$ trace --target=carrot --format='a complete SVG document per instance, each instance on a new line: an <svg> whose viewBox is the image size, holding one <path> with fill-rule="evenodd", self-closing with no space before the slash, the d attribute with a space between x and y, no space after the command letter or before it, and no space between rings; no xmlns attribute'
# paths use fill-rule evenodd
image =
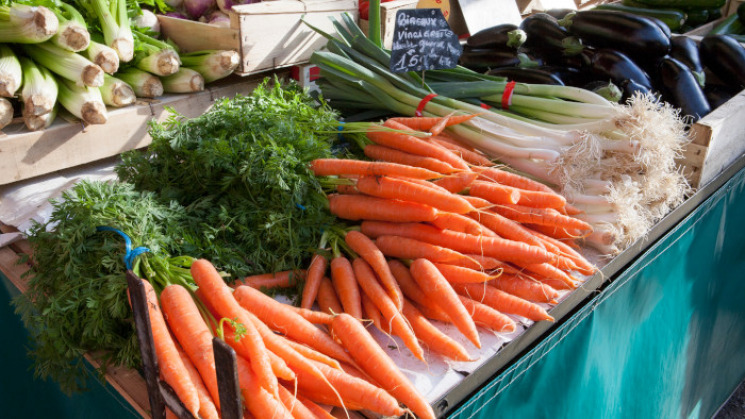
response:
<svg viewBox="0 0 745 419"><path fill-rule="evenodd" d="M422 307L427 307L427 317L433 319L439 320L450 323L451 322L447 314L437 305L432 301L427 299L425 295L421 290L419 286L411 275L409 268L401 262L397 260L390 260L388 263L402 290L406 297L417 304L422 312Z"/></svg>
<svg viewBox="0 0 745 419"><path fill-rule="evenodd" d="M432 207L417 203L391 199L386 199L360 195L330 195L328 198L331 213L341 218L349 220L411 221L409 222L424 221L431 221L435 219L437 215L437 210Z"/></svg>
<svg viewBox="0 0 745 419"><path fill-rule="evenodd" d="M214 356L212 345L212 334L201 316L200 312L188 291L182 285L168 285L162 291L160 297L161 307L170 329L188 357L199 372L215 404L219 410L219 396L216 376Z"/></svg>
<svg viewBox="0 0 745 419"><path fill-rule="evenodd" d="M197 286L202 289L205 297L216 310L221 317L235 319L244 325L246 331L241 340L250 352L251 366L261 386L271 393L276 396L278 389L277 379L272 370L267 350L262 339L246 316L246 310L241 307L231 293L231 289L227 286L214 266L208 261L200 258L191 264L191 273Z"/></svg>
<svg viewBox="0 0 745 419"><path fill-rule="evenodd" d="M286 305L281 303L250 287L242 286L235 289L234 296L239 304L252 313L271 328L296 341L303 343L316 350L331 357L347 362L351 361L343 348L332 339L329 335L306 320Z"/></svg>
<svg viewBox="0 0 745 419"><path fill-rule="evenodd" d="M518 315L534 321L548 320L552 321L554 320L543 308L536 304L489 286L478 284L454 284L455 291L460 294L487 305L500 312L510 314Z"/></svg>
<svg viewBox="0 0 745 419"><path fill-rule="evenodd" d="M364 153L367 157L378 160L426 169L437 173L446 174L452 173L460 171L447 163L437 159L404 152L396 149L375 144L371 144L364 147Z"/></svg>
<svg viewBox="0 0 745 419"><path fill-rule="evenodd" d="M459 193L468 187L478 176L478 172L468 171L463 171L458 173L449 175L433 181L431 182L439 186L440 186L453 193ZM474 204L469 201L473 207ZM465 196L464 199L469 200Z"/></svg>
<svg viewBox="0 0 745 419"><path fill-rule="evenodd" d="M463 346L438 329L428 321L420 311L409 302L405 302L404 305L403 313L417 337L431 350L448 358L458 361L473 361Z"/></svg>
<svg viewBox="0 0 745 419"><path fill-rule="evenodd" d="M165 418L168 419L178 419L178 417L171 409L166 406L165 409Z"/></svg>
<svg viewBox="0 0 745 419"><path fill-rule="evenodd" d="M536 273L545 277L550 278L558 279L566 284L571 287L576 287L576 283L575 279L563 271L557 268L550 264L546 263L540 264L528 264L523 266L527 271L531 272Z"/></svg>
<svg viewBox="0 0 745 419"><path fill-rule="evenodd" d="M597 267L593 265L584 257L565 243L560 240L555 239L537 231L531 230L531 232L541 240L556 247L562 255L569 258L574 262L579 272L585 275L590 275L597 271Z"/></svg>
<svg viewBox="0 0 745 419"><path fill-rule="evenodd" d="M360 230L369 237L376 238L385 235L395 235L413 239L439 246L446 247L455 251L467 254L479 254L495 258L499 260L524 264L529 263L543 263L555 260L556 256L539 247L504 239L493 237L469 235L447 230L439 230L434 227L419 223L398 223L375 221L362 221Z"/></svg>
<svg viewBox="0 0 745 419"><path fill-rule="evenodd" d="M328 263L327 259L322 254L314 254L306 274L306 279L303 287L301 304L300 305L301 308L310 309L316 297L321 280L325 274Z"/></svg>
<svg viewBox="0 0 745 419"><path fill-rule="evenodd" d="M385 146L418 155L435 158L449 164L456 169L468 170L468 165L461 158L448 150L440 147L425 140L406 134L383 130L377 128L371 128L367 133L367 138L376 144ZM406 131L407 127L397 122L388 120L384 124L385 127Z"/></svg>
<svg viewBox="0 0 745 419"><path fill-rule="evenodd" d="M467 195L462 196L473 206L477 209L487 209L494 205L490 202L485 199L473 196Z"/></svg>
<svg viewBox="0 0 745 419"><path fill-rule="evenodd" d="M382 175L406 177L422 179L435 179L441 176L441 174L427 169L394 163L382 162L376 162L348 159L316 159L311 162L310 167L316 176L353 175Z"/></svg>
<svg viewBox="0 0 745 419"><path fill-rule="evenodd" d="M331 282L327 277L324 277L321 282L317 298L318 305L322 312L332 315L336 315L344 311Z"/></svg>
<svg viewBox="0 0 745 419"><path fill-rule="evenodd" d="M551 192L551 193L540 191L531 191L521 190L520 194L520 198L517 204L530 207L547 208L552 208L563 211L567 203L565 198L557 193Z"/></svg>
<svg viewBox="0 0 745 419"><path fill-rule="evenodd" d="M503 291L532 302L546 303L556 299L560 296L557 291L549 286L538 281L516 276L508 275L503 275L488 283L491 285Z"/></svg>
<svg viewBox="0 0 745 419"><path fill-rule="evenodd" d="M464 215L447 212L440 212L435 220L430 223L432 224L440 229L445 229L475 235L483 235L495 237L498 235L497 234L474 219ZM478 210L468 214L479 214Z"/></svg>
<svg viewBox="0 0 745 419"><path fill-rule="evenodd" d="M189 376L196 387L199 400L199 406L198 417L205 419L219 419L219 414L210 394L201 377L199 372L188 357L178 345L177 350Z"/></svg>
<svg viewBox="0 0 745 419"><path fill-rule="evenodd" d="M308 408L314 416L319 419L335 419L335 417L328 412L312 401L301 395L297 395L296 398Z"/></svg>
<svg viewBox="0 0 745 419"><path fill-rule="evenodd" d="M501 185L496 183L492 183L481 181L475 181L470 184L469 191L470 195L485 199L494 204L515 204L519 202L521 193L519 189Z"/></svg>
<svg viewBox="0 0 745 419"><path fill-rule="evenodd" d="M340 193L341 194L346 194L350 195L361 194L361 192L357 189L356 185L338 184L336 186L336 192Z"/></svg>
<svg viewBox="0 0 745 419"><path fill-rule="evenodd" d="M483 272L454 265L442 264L435 263L435 265L438 270L449 283L484 283L498 277L500 275L492 275Z"/></svg>
<svg viewBox="0 0 745 419"><path fill-rule="evenodd" d="M391 334L391 329L388 323L383 321L382 315L379 310L364 292L361 297L363 310L365 314L365 319L372 321L373 325L383 332L387 334Z"/></svg>
<svg viewBox="0 0 745 419"><path fill-rule="evenodd" d="M523 176L494 167L486 167L484 168L473 168L473 170L481 173L480 178L491 181L525 190L534 191L540 191L550 193L555 193L551 188L546 185Z"/></svg>
<svg viewBox="0 0 745 419"><path fill-rule="evenodd" d="M479 115L478 114L451 115L453 114L442 117L398 117L390 118L387 120L397 122L411 129L418 131L431 131L435 129L442 131L445 127L463 123ZM441 124L442 128L438 128Z"/></svg>
<svg viewBox="0 0 745 419"><path fill-rule="evenodd" d="M292 306L288 306L294 311L308 321L314 324L322 324L329 325L331 322L331 316L325 313L317 311L296 307Z"/></svg>
<svg viewBox="0 0 745 419"><path fill-rule="evenodd" d="M491 208L492 211L518 222L572 229L576 229L590 233L593 229L591 225L581 220L572 217L566 216L551 208L536 208L514 205L496 205Z"/></svg>
<svg viewBox="0 0 745 419"><path fill-rule="evenodd" d="M361 288L379 310L384 318L388 323L393 333L401 338L412 353L419 359L425 362L422 349L417 340L413 332L391 298L386 293L382 286L378 282L375 273L368 263L363 258L358 258L353 261L353 266L357 280ZM338 335L339 331L335 330L337 334L337 338L342 339ZM332 321L332 327L336 323Z"/></svg>
<svg viewBox="0 0 745 419"><path fill-rule="evenodd" d="M250 276L245 278L236 280L230 287L235 288L240 285L245 285L260 289L287 288L295 286L299 279L305 279L306 270L287 270L274 273L269 273Z"/></svg>
<svg viewBox="0 0 745 419"><path fill-rule="evenodd" d="M571 290L577 288L577 284L568 284L558 279L540 276L538 275L520 275L528 279L537 281L550 287L556 290Z"/></svg>
<svg viewBox="0 0 745 419"><path fill-rule="evenodd" d="M573 228L568 228L559 226L543 225L527 223L524 223L525 226L536 232L539 232L549 237L559 240L565 240L568 244L572 241L583 237L586 233Z"/></svg>
<svg viewBox="0 0 745 419"><path fill-rule="evenodd" d="M410 268L411 275L415 280L426 297L431 300L443 310L462 334L468 338L476 347L481 348L480 339L473 320L467 312L462 304L459 300L455 291L433 263L426 259L420 258L413 261Z"/></svg>
<svg viewBox="0 0 745 419"><path fill-rule="evenodd" d="M333 368L341 369L340 363L335 359L321 353L315 350L300 343L293 341L287 338L285 343L291 347L301 355L308 359L323 363Z"/></svg>
<svg viewBox="0 0 745 419"><path fill-rule="evenodd" d="M441 191L399 178L384 176L363 176L358 179L357 184L357 189L364 194L381 198L395 199L427 205L441 211L448 211L463 214L471 211L475 209L466 201L457 195L445 191Z"/></svg>
<svg viewBox="0 0 745 419"><path fill-rule="evenodd" d="M280 401L295 419L303 419L314 418L315 414L290 391L283 385L279 385L279 391Z"/></svg>
<svg viewBox="0 0 745 419"><path fill-rule="evenodd" d="M253 367L250 362L241 356L236 356L237 372L242 398L245 403L248 410L255 418L266 418L291 419L293 416L281 402L279 394L279 385L277 389L277 395L275 396L261 385L260 379L255 375Z"/></svg>
<svg viewBox="0 0 745 419"><path fill-rule="evenodd" d="M405 412L398 405L396 399L382 389L362 379L355 377L337 369L331 368L326 365L316 363L315 366L322 372L324 376L339 392L344 403L376 412L385 416L398 416ZM302 395L309 389L323 386L318 379L307 374L303 371L296 371L298 378L297 382L299 391ZM331 399L324 403L339 406L339 402ZM348 316L343 312L341 315Z"/></svg>
<svg viewBox="0 0 745 419"><path fill-rule="evenodd" d="M399 369L362 325L362 324L351 316L344 314L334 317L333 326L338 333L344 347L348 350L359 366L388 392L399 401L403 403L422 419L433 419L435 416L431 406Z"/></svg>
<svg viewBox="0 0 745 419"><path fill-rule="evenodd" d="M348 374L355 377L366 381L376 387L380 387L380 385L367 374L356 366L354 366L347 364L341 364L342 370Z"/></svg>
<svg viewBox="0 0 745 419"><path fill-rule="evenodd" d="M512 319L489 306L459 294L459 299L471 316L475 324L502 333L511 333L515 331L516 325Z"/></svg>
<svg viewBox="0 0 745 419"><path fill-rule="evenodd" d="M403 305L403 296L389 268L383 253L372 240L360 232L355 230L351 230L345 236L345 241L349 247L368 263L376 273L387 293L396 305L399 312Z"/></svg>
<svg viewBox="0 0 745 419"><path fill-rule="evenodd" d="M145 290L146 300L154 349L160 372L164 381L170 385L183 403L187 410L196 416L199 409L199 397L197 389L190 377L179 355L177 347L169 331L154 289L149 281L141 280Z"/></svg>
<svg viewBox="0 0 745 419"><path fill-rule="evenodd" d="M468 149L451 141L448 141L444 138L440 136L433 136L430 140L443 147L449 150L460 157L468 163L474 166L492 166L493 162L487 157L480 153Z"/></svg>
<svg viewBox="0 0 745 419"><path fill-rule="evenodd" d="M504 269L505 263L497 259L492 257L485 256L478 254L474 254L464 253L465 256L474 260L480 268L482 270L492 270L500 268Z"/></svg>
<svg viewBox="0 0 745 419"><path fill-rule="evenodd" d="M498 235L507 239L522 242L545 249L544 243L539 239L528 229L519 223L495 213L487 211L475 211L466 215L480 223Z"/></svg>
<svg viewBox="0 0 745 419"><path fill-rule="evenodd" d="M470 260L462 254L456 251L443 247L417 240L400 236L388 236L384 235L376 238L375 243L384 255L394 258L408 259L425 258L435 262L450 263L470 261L472 266L477 264L475 261Z"/></svg>
<svg viewBox="0 0 745 419"><path fill-rule="evenodd" d="M441 322L451 324L453 323L446 313L439 308L439 306L433 304L427 305L420 304L412 302L416 307L427 319L440 321Z"/></svg>

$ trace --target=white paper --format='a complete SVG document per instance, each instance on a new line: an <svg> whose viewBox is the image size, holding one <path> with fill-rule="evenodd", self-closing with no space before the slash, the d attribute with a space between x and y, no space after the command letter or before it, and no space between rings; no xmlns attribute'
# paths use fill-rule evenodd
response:
<svg viewBox="0 0 745 419"><path fill-rule="evenodd" d="M470 34L474 34L484 29L505 23L511 23L519 26L522 19L519 11L516 2L512 0L458 0L464 20Z"/></svg>

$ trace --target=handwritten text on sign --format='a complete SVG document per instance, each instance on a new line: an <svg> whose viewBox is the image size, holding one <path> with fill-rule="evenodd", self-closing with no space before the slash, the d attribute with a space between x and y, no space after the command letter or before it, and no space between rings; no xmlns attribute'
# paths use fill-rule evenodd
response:
<svg viewBox="0 0 745 419"><path fill-rule="evenodd" d="M394 30L390 66L390 70L395 73L410 71L420 71L434 69L446 69L455 67L462 52L462 48L457 37L450 28L440 9L419 9L401 10L397 12Z"/></svg>

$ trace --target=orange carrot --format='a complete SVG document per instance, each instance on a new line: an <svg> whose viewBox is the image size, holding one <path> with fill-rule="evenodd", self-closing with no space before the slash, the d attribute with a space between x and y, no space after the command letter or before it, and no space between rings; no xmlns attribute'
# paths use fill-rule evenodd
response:
<svg viewBox="0 0 745 419"><path fill-rule="evenodd" d="M468 187L478 176L478 172L468 171L463 171L459 173L449 175L433 181L433 183L444 188L453 193L459 193ZM476 206L470 200L469 200L472 206ZM465 196L464 199L468 200Z"/></svg>
<svg viewBox="0 0 745 419"><path fill-rule="evenodd" d="M548 193L555 193L551 188L546 185L523 176L494 167L485 167L472 169L481 173L480 178L494 182L526 190L547 192Z"/></svg>
<svg viewBox="0 0 745 419"><path fill-rule="evenodd" d="M519 189L505 186L495 183L480 181L473 181L469 188L469 194L478 197L483 198L494 204L515 204L519 202L521 193Z"/></svg>
<svg viewBox="0 0 745 419"><path fill-rule="evenodd" d="M336 192L340 193L341 194L346 194L350 195L361 194L361 192L357 189L356 185L339 184L337 185L336 186Z"/></svg>
<svg viewBox="0 0 745 419"><path fill-rule="evenodd" d="M477 347L481 347L480 339L473 320L467 312L462 304L459 300L455 291L433 263L426 259L420 258L413 261L410 268L411 275L415 280L424 294L447 313L449 317L461 333L465 336Z"/></svg>
<svg viewBox="0 0 745 419"><path fill-rule="evenodd" d="M396 305L399 312L403 305L403 296L387 264L383 253L372 240L360 232L355 230L351 230L345 236L345 241L350 248L366 261L376 273L387 293Z"/></svg>
<svg viewBox="0 0 745 419"><path fill-rule="evenodd" d="M315 414L304 404L289 390L284 385L280 385L279 390L280 401L295 419L301 419L314 418Z"/></svg>
<svg viewBox="0 0 745 419"><path fill-rule="evenodd" d="M385 146L418 155L435 158L449 164L456 169L468 170L468 165L461 158L448 150L431 143L426 140L402 133L383 130L379 128L371 128L367 133L367 138L376 144ZM384 124L385 127L406 131L407 127L397 122L388 120Z"/></svg>
<svg viewBox="0 0 745 419"><path fill-rule="evenodd" d="M435 220L430 223L441 229L445 229L475 235L483 235L495 237L497 234L479 222L474 218L469 218L468 216L449 212L440 212ZM478 210L468 214L479 214Z"/></svg>
<svg viewBox="0 0 745 419"><path fill-rule="evenodd" d="M215 404L197 369L196 368L188 357L178 345L177 350L189 376L196 387L199 399L199 406L198 417L205 419L218 419L219 415Z"/></svg>
<svg viewBox="0 0 745 419"><path fill-rule="evenodd" d="M392 221L431 221L435 219L437 215L437 210L429 206L417 203L390 199L386 199L361 195L332 195L328 196L330 212L341 218L349 220L369 220Z"/></svg>
<svg viewBox="0 0 745 419"><path fill-rule="evenodd" d="M336 419L336 418L317 404L301 395L297 395L296 398L302 403L311 411L315 418L322 419Z"/></svg>
<svg viewBox="0 0 745 419"><path fill-rule="evenodd" d="M406 297L417 304L422 312L423 307L428 307L427 316L429 318L447 322L451 322L447 314L437 305L432 301L427 299L425 295L421 290L419 286L411 275L409 268L401 262L397 260L390 260L388 263L402 290Z"/></svg>
<svg viewBox="0 0 745 419"><path fill-rule="evenodd" d="M556 247L562 255L571 259L575 264L580 273L586 275L590 275L597 271L597 267L593 265L585 258L565 243L560 240L555 239L537 231L531 230L531 232L541 240Z"/></svg>
<svg viewBox="0 0 745 419"><path fill-rule="evenodd" d="M343 310L342 306L331 282L326 276L322 280L317 297L317 301L322 312L334 315L341 313Z"/></svg>
<svg viewBox="0 0 745 419"><path fill-rule="evenodd" d="M523 226L519 223L495 213L487 211L475 211L466 215L485 226L498 235L507 239L523 242L537 247L545 248L544 243L535 237L530 230Z"/></svg>
<svg viewBox="0 0 745 419"><path fill-rule="evenodd" d="M559 297L559 293L553 288L538 281L516 276L508 275L503 275L488 283L496 288L529 301L543 303L549 302Z"/></svg>
<svg viewBox="0 0 745 419"><path fill-rule="evenodd" d="M305 279L306 270L288 270L274 273L269 273L250 276L245 278L236 280L231 286L231 287L235 288L240 285L245 285L260 289L287 288L295 286L299 279Z"/></svg>
<svg viewBox="0 0 745 419"><path fill-rule="evenodd" d="M335 359L321 353L300 343L293 341L287 338L285 343L291 347L301 355L308 359L323 363L333 368L341 369L340 363Z"/></svg>
<svg viewBox="0 0 745 419"><path fill-rule="evenodd" d="M540 306L490 286L479 284L454 284L455 290L460 294L487 305L503 313L518 315L534 321L548 320L553 321L554 319Z"/></svg>
<svg viewBox="0 0 745 419"><path fill-rule="evenodd" d="M331 322L331 316L325 313L321 312L292 306L287 306L289 307L308 321L314 324L322 324L329 325Z"/></svg>
<svg viewBox="0 0 745 419"><path fill-rule="evenodd" d="M358 179L357 184L357 189L364 194L381 198L395 199L427 205L442 211L448 211L463 214L471 211L475 209L466 201L459 196L448 192L439 190L399 178L384 176L363 176Z"/></svg>
<svg viewBox="0 0 745 419"><path fill-rule="evenodd" d="M352 361L341 346L334 341L329 335L306 320L287 306L279 302L257 290L246 286L241 286L235 290L234 297L245 309L249 310L257 317L271 328L296 341L303 343L320 352L336 359L347 362Z"/></svg>
<svg viewBox="0 0 745 419"><path fill-rule="evenodd" d="M237 356L237 372L242 398L245 403L248 410L255 418L266 418L291 419L292 415L284 406L280 401L279 390L279 385L277 389L277 395L275 396L261 385L259 378L255 375L253 367L250 362L241 356Z"/></svg>
<svg viewBox="0 0 745 419"><path fill-rule="evenodd" d="M421 168L439 173L446 174L457 172L461 169L456 169L447 163L437 159L404 152L399 150L374 144L365 146L364 153L367 157L378 160Z"/></svg>
<svg viewBox="0 0 745 419"><path fill-rule="evenodd" d="M427 319L440 321L441 322L451 324L453 323L446 313L439 308L439 306L433 304L427 305L420 304L412 302L416 307Z"/></svg>
<svg viewBox="0 0 745 419"><path fill-rule="evenodd" d="M473 361L468 354L466 349L456 341L438 329L428 321L420 311L409 302L405 302L404 306L403 313L417 337L431 350L448 358L458 361Z"/></svg>
<svg viewBox="0 0 745 419"><path fill-rule="evenodd" d="M353 266L357 280L361 288L374 304L380 311L386 322L390 325L391 331L402 339L409 350L419 359L425 362L422 349L417 340L411 328L406 322L393 301L378 282L375 273L368 263L363 258L358 258L353 261ZM339 331L335 330L337 334L337 338L342 339L338 335ZM332 321L332 325L336 324Z"/></svg>
<svg viewBox="0 0 745 419"><path fill-rule="evenodd" d="M165 409L165 418L168 419L178 419L178 417L171 409L166 406Z"/></svg>
<svg viewBox="0 0 745 419"><path fill-rule="evenodd" d="M217 311L221 317L235 319L244 325L246 331L241 340L251 354L251 366L261 386L272 394L276 396L278 389L277 379L272 371L268 353L263 341L253 325L246 317L246 310L241 307L231 293L231 289L227 286L214 266L208 260L200 259L193 262L191 266L191 273L197 286L202 289L204 296Z"/></svg>
<svg viewBox="0 0 745 419"><path fill-rule="evenodd" d="M565 240L568 244L572 241L583 237L586 233L573 228L568 228L560 226L543 225L527 223L524 223L525 226L536 232L539 232L545 235L558 240Z"/></svg>
<svg viewBox="0 0 745 419"><path fill-rule="evenodd" d="M520 190L520 198L517 204L530 207L547 208L553 208L559 210L563 210L567 203L564 197L554 192L532 191Z"/></svg>
<svg viewBox="0 0 745 419"><path fill-rule="evenodd" d="M488 274L480 271L453 265L435 263L435 266L448 282L453 283L484 283L498 277L499 275Z"/></svg>
<svg viewBox="0 0 745 419"><path fill-rule="evenodd" d="M301 308L310 309L316 298L321 279L322 279L326 271L328 263L327 259L322 254L314 254L306 274L306 278L302 293Z"/></svg>
<svg viewBox="0 0 745 419"><path fill-rule="evenodd" d="M503 270L505 263L500 261L496 258L485 256L478 254L474 254L464 253L465 256L472 259L476 262L479 267L479 269L488 271L497 269L502 268Z"/></svg>
<svg viewBox="0 0 745 419"><path fill-rule="evenodd" d="M394 163L382 162L375 162L359 160L345 159L317 159L312 161L310 167L316 176L353 175L384 175L406 177L422 179L436 179L442 175L438 173L427 169Z"/></svg>
<svg viewBox="0 0 745 419"><path fill-rule="evenodd" d="M170 329L193 364L197 369L215 404L219 410L219 396L216 376L214 356L212 345L212 334L201 316L200 312L188 291L180 285L168 285L162 291L160 297L161 307Z"/></svg>
<svg viewBox="0 0 745 419"><path fill-rule="evenodd" d="M375 327L387 334L391 334L391 329L388 322L384 322L381 314L379 310L364 292L361 297L363 310L365 314L364 318L370 320Z"/></svg>
<svg viewBox="0 0 745 419"><path fill-rule="evenodd" d="M516 325L512 319L489 306L459 294L459 299L473 319L475 324L502 333L511 333L515 331Z"/></svg>
<svg viewBox="0 0 745 419"><path fill-rule="evenodd" d="M170 385L183 403L187 410L196 416L199 409L199 396L196 386L189 377L188 372L179 355L177 347L168 329L156 293L149 281L141 280L145 291L154 349L159 369L164 381Z"/></svg>
<svg viewBox="0 0 745 419"><path fill-rule="evenodd" d="M384 255L394 258L407 259L425 258L435 262L448 263L462 262L464 263L471 262L471 266L476 265L476 262L470 260L462 254L456 251L443 247L417 240L400 236L384 236L378 236L375 241L376 245Z"/></svg>
<svg viewBox="0 0 745 419"><path fill-rule="evenodd" d="M433 136L430 140L443 147L449 150L460 157L468 163L475 166L492 166L493 162L487 157L482 154L468 149L451 141L446 140L440 136Z"/></svg>
<svg viewBox="0 0 745 419"><path fill-rule="evenodd" d="M388 120L397 122L411 129L418 131L431 131L438 128L441 132L443 128L465 122L479 115L478 114L451 115L453 114L442 117L399 117L389 118ZM438 127L442 124L442 128Z"/></svg>
<svg viewBox="0 0 745 419"><path fill-rule="evenodd" d="M528 264L523 266L527 271L535 273L548 278L552 278L560 280L566 284L571 287L576 287L576 283L575 279L563 271L557 268L550 264L546 263L540 264Z"/></svg>
<svg viewBox="0 0 745 419"><path fill-rule="evenodd" d="M593 229L591 225L579 219L564 215L553 209L549 208L536 208L514 205L496 205L491 208L492 211L518 222L565 228L572 229L576 229L590 233Z"/></svg>
<svg viewBox="0 0 745 419"><path fill-rule="evenodd" d="M344 313L334 318L333 326L338 333L344 347L348 350L359 366L388 392L399 401L403 403L418 416L423 419L434 419L435 415L429 403L399 369L362 325L359 321Z"/></svg>

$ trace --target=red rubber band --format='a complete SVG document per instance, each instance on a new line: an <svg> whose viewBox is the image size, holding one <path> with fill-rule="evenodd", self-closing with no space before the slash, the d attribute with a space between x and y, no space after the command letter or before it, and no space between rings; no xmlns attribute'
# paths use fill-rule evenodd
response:
<svg viewBox="0 0 745 419"><path fill-rule="evenodd" d="M427 103L434 98L438 94L432 93L426 96L422 99L417 107L415 114L418 118L422 116L422 112L424 109Z"/></svg>
<svg viewBox="0 0 745 419"><path fill-rule="evenodd" d="M515 81L511 81L506 84L503 94L501 104L503 109L508 110L510 105L511 105L511 101L514 89L516 83Z"/></svg>
<svg viewBox="0 0 745 419"><path fill-rule="evenodd" d="M485 103L481 103L480 106L482 108L488 110L492 108L493 107Z"/></svg>

